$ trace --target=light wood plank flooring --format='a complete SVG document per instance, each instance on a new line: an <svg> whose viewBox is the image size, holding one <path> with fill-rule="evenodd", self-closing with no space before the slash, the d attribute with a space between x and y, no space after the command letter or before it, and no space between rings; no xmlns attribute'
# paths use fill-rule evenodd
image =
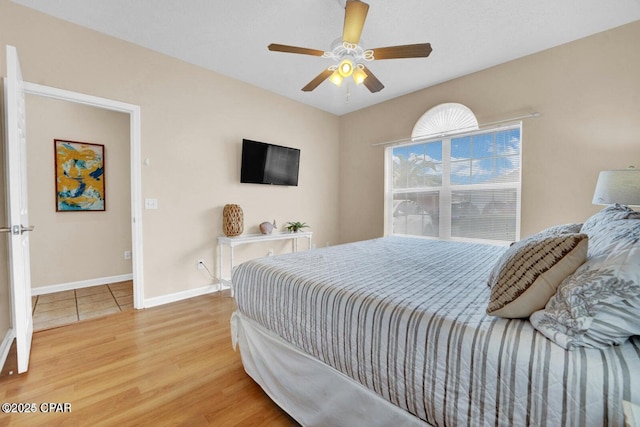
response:
<svg viewBox="0 0 640 427"><path fill-rule="evenodd" d="M297 426L296 422L270 400L242 368L240 357L231 347L229 320L236 303L226 293L217 293L143 310L131 310L66 326L34 333L29 370L26 374L0 377L0 402L71 403L71 413L0 414L0 425L33 426L45 425L98 426L160 425L217 426Z"/></svg>

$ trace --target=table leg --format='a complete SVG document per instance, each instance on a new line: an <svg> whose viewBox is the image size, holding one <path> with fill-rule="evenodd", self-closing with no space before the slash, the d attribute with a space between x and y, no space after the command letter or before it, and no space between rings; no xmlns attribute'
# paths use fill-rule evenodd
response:
<svg viewBox="0 0 640 427"><path fill-rule="evenodd" d="M230 246L230 260L229 279L231 282L231 277L233 272L234 262L234 247L232 246Z"/></svg>
<svg viewBox="0 0 640 427"><path fill-rule="evenodd" d="M223 246L222 244L218 244L218 278L221 279L223 278Z"/></svg>
<svg viewBox="0 0 640 427"><path fill-rule="evenodd" d="M230 258L229 279L229 285L231 289L231 295L233 298L234 294L234 291L232 279L232 275L234 266L234 246L230 244Z"/></svg>

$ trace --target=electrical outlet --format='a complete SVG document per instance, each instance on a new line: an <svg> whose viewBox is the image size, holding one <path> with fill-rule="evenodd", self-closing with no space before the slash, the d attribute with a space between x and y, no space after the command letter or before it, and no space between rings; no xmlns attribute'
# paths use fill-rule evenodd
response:
<svg viewBox="0 0 640 427"><path fill-rule="evenodd" d="M199 270L203 270L205 267L204 260L202 259L198 259L197 262L197 269Z"/></svg>
<svg viewBox="0 0 640 427"><path fill-rule="evenodd" d="M132 254L132 252L130 251L125 251L124 254L124 259L127 260L131 260Z"/></svg>

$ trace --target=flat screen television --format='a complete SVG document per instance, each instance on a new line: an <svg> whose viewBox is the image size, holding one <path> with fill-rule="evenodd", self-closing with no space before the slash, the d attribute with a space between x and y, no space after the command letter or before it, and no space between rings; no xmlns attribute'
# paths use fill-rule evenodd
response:
<svg viewBox="0 0 640 427"><path fill-rule="evenodd" d="M244 139L243 138L241 172L241 183L248 183L294 186L298 186L298 180L300 153L299 149L292 148Z"/></svg>

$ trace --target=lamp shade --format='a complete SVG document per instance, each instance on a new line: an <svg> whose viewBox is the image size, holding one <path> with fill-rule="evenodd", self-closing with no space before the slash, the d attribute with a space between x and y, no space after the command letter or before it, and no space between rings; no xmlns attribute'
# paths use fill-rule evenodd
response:
<svg viewBox="0 0 640 427"><path fill-rule="evenodd" d="M338 71L342 77L348 77L353 73L354 69L353 63L348 59L344 59L339 65L338 67Z"/></svg>
<svg viewBox="0 0 640 427"><path fill-rule="evenodd" d="M340 87L343 81L343 77L339 72L338 70L335 70L331 75L329 78L330 81L337 86Z"/></svg>
<svg viewBox="0 0 640 427"><path fill-rule="evenodd" d="M631 169L603 171L600 172L593 198L592 203L598 205L607 205L617 203L623 205L640 205L640 170L632 168Z"/></svg>
<svg viewBox="0 0 640 427"><path fill-rule="evenodd" d="M358 66L354 70L352 75L355 82L358 85L364 82L364 81L367 77L366 71L365 73L364 70Z"/></svg>

